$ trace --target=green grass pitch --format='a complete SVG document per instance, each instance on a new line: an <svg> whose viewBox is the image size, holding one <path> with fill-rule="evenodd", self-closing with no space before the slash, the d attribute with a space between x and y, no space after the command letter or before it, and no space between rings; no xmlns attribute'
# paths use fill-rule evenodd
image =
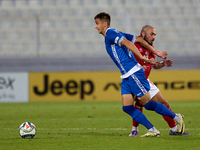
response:
<svg viewBox="0 0 200 150"><path fill-rule="evenodd" d="M61 102L39 103L0 103L0 150L34 150L32 149L41 150L123 150L147 150L178 150L176 149L185 150L200 150L200 121L199 117L200 111L200 101L193 101L169 102L171 107L174 112L181 113L185 116L186 131L192 134L189 136L169 136L169 127L162 117L154 112L144 110L144 113L152 123L161 133L161 137L147 137L145 138L139 137L148 131L143 125L139 125L139 136L137 137L128 137L132 127L132 122L130 117L122 111L122 107L121 102L81 102ZM19 125L27 121L31 122L36 125L37 131L36 136L32 139L22 139L19 134L18 129Z"/></svg>

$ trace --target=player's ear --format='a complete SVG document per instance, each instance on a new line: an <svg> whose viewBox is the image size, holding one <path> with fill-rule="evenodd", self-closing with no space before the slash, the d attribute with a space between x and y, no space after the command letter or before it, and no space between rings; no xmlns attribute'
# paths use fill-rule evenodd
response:
<svg viewBox="0 0 200 150"><path fill-rule="evenodd" d="M104 21L103 24L104 27L108 27L108 25L106 21Z"/></svg>
<svg viewBox="0 0 200 150"><path fill-rule="evenodd" d="M145 32L143 31L141 31L141 36L144 37L145 36Z"/></svg>

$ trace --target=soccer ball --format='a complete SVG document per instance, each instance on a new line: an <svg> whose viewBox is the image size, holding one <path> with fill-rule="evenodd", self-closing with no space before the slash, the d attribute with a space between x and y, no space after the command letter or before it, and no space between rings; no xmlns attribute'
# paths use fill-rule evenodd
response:
<svg viewBox="0 0 200 150"><path fill-rule="evenodd" d="M19 133L22 138L29 138L29 139L34 137L36 133L36 128L34 124L30 122L25 122L21 124L19 128Z"/></svg>

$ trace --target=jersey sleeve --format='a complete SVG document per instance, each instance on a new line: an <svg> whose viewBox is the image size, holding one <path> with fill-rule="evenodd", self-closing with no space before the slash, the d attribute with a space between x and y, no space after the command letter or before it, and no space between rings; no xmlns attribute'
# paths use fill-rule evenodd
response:
<svg viewBox="0 0 200 150"><path fill-rule="evenodd" d="M108 29L106 33L106 37L110 42L119 45L117 46L121 46L121 42L123 39L124 38L125 38L118 30L114 29Z"/></svg>
<svg viewBox="0 0 200 150"><path fill-rule="evenodd" d="M134 35L125 33L125 35L126 39L127 39L132 42L135 43L136 36Z"/></svg>

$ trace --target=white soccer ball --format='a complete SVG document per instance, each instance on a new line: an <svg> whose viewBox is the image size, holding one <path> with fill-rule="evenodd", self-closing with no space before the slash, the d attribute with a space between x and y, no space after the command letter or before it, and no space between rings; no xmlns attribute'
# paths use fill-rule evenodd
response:
<svg viewBox="0 0 200 150"><path fill-rule="evenodd" d="M22 138L33 138L35 136L36 132L36 127L33 123L29 122L25 122L21 124L19 128L19 133Z"/></svg>

